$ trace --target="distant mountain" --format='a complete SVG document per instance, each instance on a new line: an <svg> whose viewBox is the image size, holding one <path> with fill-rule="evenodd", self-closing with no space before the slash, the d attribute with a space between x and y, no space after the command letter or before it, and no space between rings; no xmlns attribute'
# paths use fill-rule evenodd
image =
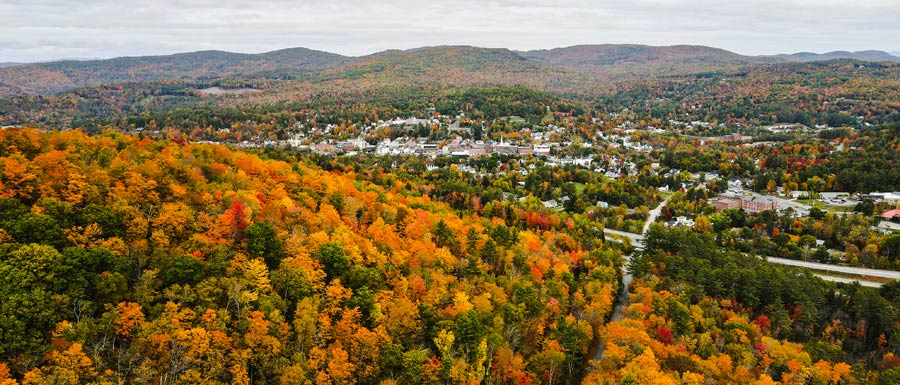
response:
<svg viewBox="0 0 900 385"><path fill-rule="evenodd" d="M549 64L596 72L619 73L641 73L654 72L662 74L672 74L698 72L711 69L769 63L825 61L839 59L851 59L865 61L900 61L900 58L883 51L860 51L856 52L838 51L821 54L803 52L790 55L747 56L721 49L703 46L685 45L668 46L622 45L608 44L604 45L584 45L561 48L523 52L524 56Z"/></svg>
<svg viewBox="0 0 900 385"><path fill-rule="evenodd" d="M721 49L703 46L682 45L659 47L640 45L622 45L607 44L603 45L583 45L547 50L539 50L524 52L524 56L549 64L586 70L597 71L635 68L660 67L671 70L695 70L702 67L747 64L761 62L760 59L741 55Z"/></svg>
<svg viewBox="0 0 900 385"><path fill-rule="evenodd" d="M884 61L900 61L900 57L895 56L887 52L874 50L858 51L854 52L846 51L836 51L820 54L808 52L801 52L788 55L786 54L771 56L766 56L767 58L780 59L787 61L799 61L803 62L816 61L823 61L841 59L848 59L877 62Z"/></svg>
<svg viewBox="0 0 900 385"><path fill-rule="evenodd" d="M51 94L75 88L96 85L169 79L194 80L237 76L270 71L308 71L325 69L350 62L351 58L335 54L302 48L294 48L258 54L243 54L218 51L203 51L160 56L126 57L103 60L72 60L21 65L0 69L0 95Z"/></svg>
<svg viewBox="0 0 900 385"><path fill-rule="evenodd" d="M318 72L307 78L318 83L338 80L342 83L347 80L353 80L353 86L374 89L400 86L491 86L495 85L516 86L526 86L542 90L567 91L590 86L597 82L587 74L576 72L530 59L516 52L506 49L496 49L465 46L438 46L404 50L390 50L358 58L352 63Z"/></svg>
<svg viewBox="0 0 900 385"><path fill-rule="evenodd" d="M608 80L689 74L737 69L763 64L852 59L870 61L900 61L898 57L879 51L812 53L766 56L747 56L712 47L685 45L659 47L640 45L607 45L584 45L546 50L518 51L461 46L424 47L410 50L389 50L362 57L350 57L302 48L295 48L258 54L243 54L218 51L204 51L161 56L127 57L106 60L68 61L25 64L0 68L0 97L23 95L49 95L80 87L163 80L205 81L226 78L285 79L310 81L320 84L348 88L394 87L404 85L522 85L545 90L572 92L610 85ZM355 79L368 80L364 84L348 85L340 82Z"/></svg>
<svg viewBox="0 0 900 385"><path fill-rule="evenodd" d="M900 57L900 51L893 51L889 52L892 56L899 57Z"/></svg>
<svg viewBox="0 0 900 385"><path fill-rule="evenodd" d="M23 64L24 63L6 62L0 62L0 68L15 66Z"/></svg>

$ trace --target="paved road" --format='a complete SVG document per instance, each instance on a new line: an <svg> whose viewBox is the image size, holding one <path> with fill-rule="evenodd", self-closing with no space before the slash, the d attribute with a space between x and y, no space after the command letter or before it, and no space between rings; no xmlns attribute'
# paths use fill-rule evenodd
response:
<svg viewBox="0 0 900 385"><path fill-rule="evenodd" d="M632 243L635 247L642 248L643 246L644 235L648 232L651 224L655 222L656 218L661 214L661 209L670 201L671 196L665 199L655 208L648 212L648 217L642 229L642 233L640 234L609 229L604 229L604 233L620 236L631 238ZM614 238L610 240L617 241Z"/></svg>
<svg viewBox="0 0 900 385"><path fill-rule="evenodd" d="M878 288L882 287L880 283L865 281L860 281L852 279L837 277L830 276L818 274L813 274L816 276L824 280L829 281L850 284L854 282L859 282L860 285L866 287Z"/></svg>
<svg viewBox="0 0 900 385"><path fill-rule="evenodd" d="M643 242L644 238L643 235L639 234L621 231L609 229L604 229L604 233L618 236L630 238L633 246L638 247L642 247ZM618 241L615 239L609 239L613 241Z"/></svg>
<svg viewBox="0 0 900 385"><path fill-rule="evenodd" d="M668 203L672 196L669 196L664 199L657 207L649 212L648 218L643 227L641 235L643 235L647 233L651 225L661 213L661 209Z"/></svg>
<svg viewBox="0 0 900 385"><path fill-rule="evenodd" d="M770 262L785 265L802 267L829 272L884 278L900 280L900 271L883 270L842 266L836 265L801 261L781 258L770 257L766 259Z"/></svg>

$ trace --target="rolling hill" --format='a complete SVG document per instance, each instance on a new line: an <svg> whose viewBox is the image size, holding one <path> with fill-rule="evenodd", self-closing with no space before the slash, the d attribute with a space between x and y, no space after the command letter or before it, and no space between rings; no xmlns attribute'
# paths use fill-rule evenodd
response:
<svg viewBox="0 0 900 385"><path fill-rule="evenodd" d="M699 72L706 70L759 64L824 61L843 59L878 62L891 61L900 61L900 58L883 51L837 51L820 54L805 52L792 54L753 56L747 56L714 47L690 45L680 45L659 47L640 45L605 44L607 45L583 45L561 48L523 52L524 56L549 64L594 72L616 74L639 74L654 73L666 75L673 74Z"/></svg>
<svg viewBox="0 0 900 385"><path fill-rule="evenodd" d="M630 69L639 69L648 70L652 68L671 70L695 70L702 67L740 65L763 62L758 58L745 56L721 49L702 46L683 45L659 47L640 45L624 45L606 44L604 45L583 45L547 50L539 50L524 52L525 56L548 64L591 71L605 71L620 72Z"/></svg>
<svg viewBox="0 0 900 385"><path fill-rule="evenodd" d="M801 52L788 55L777 55L772 58L780 58L789 61L798 61L802 62L834 60L839 59L851 59L855 60L879 62L888 61L900 61L900 57L895 56L887 52L874 50L858 51L854 52L846 51L836 51L820 54L808 52Z"/></svg>
<svg viewBox="0 0 900 385"><path fill-rule="evenodd" d="M516 86L520 85L538 89L565 92L592 86L595 82L586 74L567 68L539 62L507 49L495 49L464 46L439 46L403 51L394 50L363 57L350 64L325 70L313 75L312 80L319 82L330 80L354 80L354 85L369 88L389 87L397 85L412 86L485 86L497 85Z"/></svg>
<svg viewBox="0 0 900 385"><path fill-rule="evenodd" d="M362 57L350 57L302 48L294 48L258 54L243 54L218 51L204 51L161 56L127 57L105 60L67 61L27 64L0 68L0 97L53 94L82 87L163 80L210 81L232 78L241 78L300 81L310 84L359 82L353 87L368 89L379 87L410 85L449 85L470 86L493 85L521 85L548 91L584 93L618 79L646 78L740 69L744 67L764 64L852 59L868 61L896 61L900 59L882 51L832 52L824 54L800 53L791 55L747 56L712 47L684 45L662 47L605 44L576 46L546 50L518 51L461 46L426 47L408 50L389 50Z"/></svg>
<svg viewBox="0 0 900 385"><path fill-rule="evenodd" d="M161 56L125 57L105 60L65 61L22 65L0 69L0 96L39 94L52 94L79 87L130 82L139 82L168 79L194 80L244 75L266 71L287 70L296 71L319 70L336 66L353 60L340 55L303 48L292 48L260 54L243 54L218 51L204 51Z"/></svg>

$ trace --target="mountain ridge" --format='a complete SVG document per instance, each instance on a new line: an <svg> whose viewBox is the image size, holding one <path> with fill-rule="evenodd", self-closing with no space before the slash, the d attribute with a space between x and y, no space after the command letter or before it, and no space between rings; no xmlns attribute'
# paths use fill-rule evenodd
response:
<svg viewBox="0 0 900 385"><path fill-rule="evenodd" d="M0 67L0 97L35 95L50 95L80 87L163 80L203 81L234 77L294 78L311 76L315 78L369 77L388 68L393 71L389 75L403 76L421 82L452 78L466 84L490 83L492 77L503 78L505 83L539 85L542 77L548 77L550 82L563 83L585 81L587 77L616 78L695 73L764 64L849 59L869 61L900 61L900 58L883 51L837 51L820 54L802 52L788 55L748 56L717 48L699 45L652 46L635 44L596 44L527 51L457 45L430 46L403 50L387 50L363 56L347 56L299 47L252 54L210 50L151 56L135 56L98 60L71 60Z"/></svg>
<svg viewBox="0 0 900 385"><path fill-rule="evenodd" d="M177 80L193 80L235 76L287 67L298 70L319 70L346 63L350 58L336 54L304 48L290 48L258 54L245 54L214 50L197 51L167 55L127 57L99 60L71 60L43 63L24 64L0 69L0 96L23 95L46 95L81 87L131 82L137 82L172 79Z"/></svg>
<svg viewBox="0 0 900 385"><path fill-rule="evenodd" d="M866 61L900 61L900 57L893 55L887 51L869 50L863 51L833 51L819 54L811 52L799 52L791 54L782 54L763 57L782 58L790 60L795 59L799 61L822 61L840 59L850 59Z"/></svg>

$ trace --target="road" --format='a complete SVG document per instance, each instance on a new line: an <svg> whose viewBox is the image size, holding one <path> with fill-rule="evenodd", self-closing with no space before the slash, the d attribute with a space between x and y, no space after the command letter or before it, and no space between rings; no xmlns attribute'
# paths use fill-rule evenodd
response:
<svg viewBox="0 0 900 385"><path fill-rule="evenodd" d="M880 283L865 281L860 281L852 279L837 277L818 274L813 274L816 276L824 280L828 281L841 283L850 284L854 282L858 282L861 286L875 288L880 288L881 284Z"/></svg>
<svg viewBox="0 0 900 385"><path fill-rule="evenodd" d="M609 229L604 229L604 233L629 238L633 246L638 249L642 249L643 247L644 236L649 230L651 224L655 222L657 218L661 213L662 208L668 203L671 197L666 197L655 209L648 211L648 217L643 227L641 235L639 234ZM608 240L618 242L619 240L612 238Z"/></svg>
<svg viewBox="0 0 900 385"><path fill-rule="evenodd" d="M638 248L642 248L644 239L643 235L639 234L608 229L604 229L604 234L614 235L622 237L626 237L630 239L634 247ZM606 240L617 241L619 241L619 239L611 238Z"/></svg>
<svg viewBox="0 0 900 385"><path fill-rule="evenodd" d="M848 274L895 279L900 280L900 272L895 271L849 267L769 257L767 261L778 264L807 268L821 271ZM668 197L655 208L651 210L640 234L608 229L603 230L605 234L629 238L635 249L643 249L644 236L652 224L661 213L661 209L669 202ZM611 315L611 321L621 321L624 316L624 311L628 305L628 287L633 277L627 270L627 265L630 260L630 256L624 256L626 263L623 267L623 284L620 290ZM834 282L847 283L859 282L860 286L877 288L881 286L881 283L844 278L815 273L821 279ZM605 352L605 347L601 342L593 356L596 361L602 360ZM792 203L785 206L792 207L800 204L778 198L780 205L784 202ZM605 238L609 241L622 242L616 238Z"/></svg>
<svg viewBox="0 0 900 385"><path fill-rule="evenodd" d="M668 203L672 196L668 196L658 206L649 212L648 218L643 227L641 235L645 235L648 231L651 225L661 213L661 209Z"/></svg>
<svg viewBox="0 0 900 385"><path fill-rule="evenodd" d="M802 261L782 258L768 257L767 261L774 263L791 266L801 267L828 272L832 272L845 274L883 278L900 280L900 271L883 270L877 269L860 268Z"/></svg>

